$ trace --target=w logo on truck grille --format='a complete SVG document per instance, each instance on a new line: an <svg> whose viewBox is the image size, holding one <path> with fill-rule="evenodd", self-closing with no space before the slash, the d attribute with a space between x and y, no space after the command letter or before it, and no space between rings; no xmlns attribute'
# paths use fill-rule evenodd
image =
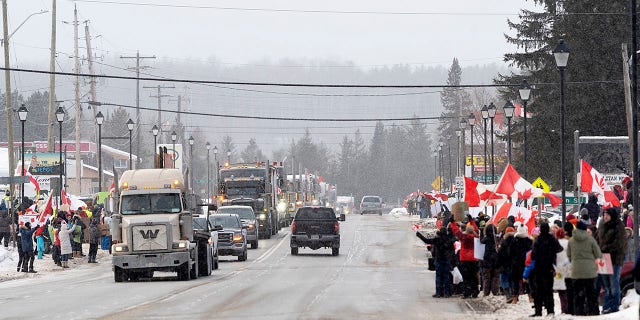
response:
<svg viewBox="0 0 640 320"><path fill-rule="evenodd" d="M140 234L141 234L142 238L147 239L156 239L160 230L158 229L153 230L155 231L149 230L139 230Z"/></svg>

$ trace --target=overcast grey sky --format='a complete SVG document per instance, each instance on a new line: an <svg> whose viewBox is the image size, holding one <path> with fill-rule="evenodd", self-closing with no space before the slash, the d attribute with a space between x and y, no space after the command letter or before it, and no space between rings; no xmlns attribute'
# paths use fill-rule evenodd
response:
<svg viewBox="0 0 640 320"><path fill-rule="evenodd" d="M81 21L91 20L91 29L98 54L131 54L138 50L143 54L154 54L160 57L206 59L214 56L223 63L236 64L251 63L265 58L274 61L284 58L303 58L345 60L363 66L405 63L449 65L455 55L466 65L500 62L502 54L514 48L506 44L503 34L508 31L507 18L516 18L520 8L535 8L532 1L516 0L451 1L411 0L380 1L364 0L341 0L311 1L289 0L247 0L243 1L207 0L90 0L84 1L58 0L58 52L73 53L73 26L65 23L73 21L73 5L77 5ZM11 39L12 64L36 63L48 69L52 0L8 0L10 33L30 14L49 9L49 13L32 16ZM282 12L214 9L205 7L219 7L338 11L417 13L423 14L363 14ZM130 3L154 4L141 6Z"/></svg>

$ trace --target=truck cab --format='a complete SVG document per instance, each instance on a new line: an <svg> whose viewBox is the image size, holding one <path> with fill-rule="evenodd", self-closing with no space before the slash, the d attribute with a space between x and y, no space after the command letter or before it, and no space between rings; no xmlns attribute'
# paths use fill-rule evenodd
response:
<svg viewBox="0 0 640 320"><path fill-rule="evenodd" d="M200 275L210 275L214 262L210 232L193 229L193 216L187 205L186 189L181 172L177 169L142 169L124 171L116 195L116 211L112 217L113 238L114 242L112 249L113 255L112 261L115 281L120 282L128 280L134 281L142 277L152 277L155 271L177 272L178 278L185 280L196 278Z"/></svg>

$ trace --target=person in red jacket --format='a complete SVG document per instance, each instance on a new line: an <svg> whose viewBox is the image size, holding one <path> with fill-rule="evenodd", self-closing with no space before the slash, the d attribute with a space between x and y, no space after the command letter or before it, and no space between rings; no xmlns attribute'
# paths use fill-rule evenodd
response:
<svg viewBox="0 0 640 320"><path fill-rule="evenodd" d="M467 215L468 223L463 231L458 225L452 216L449 224L454 234L461 244L460 255L459 259L460 263L459 268L463 278L463 299L475 298L479 295L478 280L478 261L474 257L474 239L479 236L478 228L474 220L471 215Z"/></svg>

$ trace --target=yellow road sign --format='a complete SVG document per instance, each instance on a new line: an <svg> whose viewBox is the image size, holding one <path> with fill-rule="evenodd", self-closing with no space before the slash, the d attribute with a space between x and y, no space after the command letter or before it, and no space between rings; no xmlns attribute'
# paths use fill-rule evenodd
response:
<svg viewBox="0 0 640 320"><path fill-rule="evenodd" d="M550 188L548 184L540 177L538 177L532 184L533 186L541 189L545 192L550 192Z"/></svg>

